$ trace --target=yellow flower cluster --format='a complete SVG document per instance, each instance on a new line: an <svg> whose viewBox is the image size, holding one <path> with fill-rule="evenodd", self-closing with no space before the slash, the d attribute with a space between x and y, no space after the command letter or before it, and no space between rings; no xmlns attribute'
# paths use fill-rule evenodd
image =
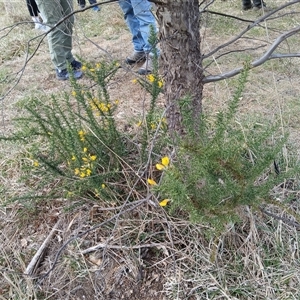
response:
<svg viewBox="0 0 300 300"><path fill-rule="evenodd" d="M149 74L148 76L147 74L147 78L151 84L152 83L157 82L158 87L161 88L163 87L163 80L161 79L156 78L153 74Z"/></svg>
<svg viewBox="0 0 300 300"><path fill-rule="evenodd" d="M73 90L72 92L71 90L71 94L73 97L77 97L75 96L82 94L80 95L84 95L85 91L84 90L78 91Z"/></svg>
<svg viewBox="0 0 300 300"><path fill-rule="evenodd" d="M93 166L93 162L97 159L97 156L95 155L88 154L88 150L85 146L83 149L83 155L81 158L81 160L83 163L80 168L76 168L74 169L74 173L75 175L81 177L79 178L84 178L90 176L92 173ZM77 160L75 159L77 158L73 155L71 159L73 161Z"/></svg>
<svg viewBox="0 0 300 300"><path fill-rule="evenodd" d="M92 109L93 110L98 112L97 115L100 115L99 109L102 113L110 112L109 111L111 108L111 104L109 103L107 104L95 98L94 99L90 101L90 105ZM115 102L116 106L118 104L118 100L116 100Z"/></svg>
<svg viewBox="0 0 300 300"><path fill-rule="evenodd" d="M82 130L81 129L78 133L80 141L83 141L81 142L85 141L85 138L86 132Z"/></svg>
<svg viewBox="0 0 300 300"><path fill-rule="evenodd" d="M156 168L159 170L163 170L168 168L170 161L168 157L166 156L161 159L161 163L156 164ZM166 206L170 200L171 199L164 199L158 203L162 207ZM156 181L150 178L148 178L147 181L149 185L157 185Z"/></svg>

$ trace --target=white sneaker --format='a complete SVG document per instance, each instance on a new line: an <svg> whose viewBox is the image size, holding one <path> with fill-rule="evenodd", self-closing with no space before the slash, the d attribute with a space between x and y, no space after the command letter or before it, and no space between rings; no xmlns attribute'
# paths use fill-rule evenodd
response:
<svg viewBox="0 0 300 300"><path fill-rule="evenodd" d="M35 23L35 29L43 32L47 32L48 31L48 27L44 24L40 23Z"/></svg>

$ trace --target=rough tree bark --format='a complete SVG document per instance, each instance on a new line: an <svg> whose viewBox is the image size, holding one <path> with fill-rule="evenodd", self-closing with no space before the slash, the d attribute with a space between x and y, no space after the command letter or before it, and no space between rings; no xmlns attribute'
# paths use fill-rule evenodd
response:
<svg viewBox="0 0 300 300"><path fill-rule="evenodd" d="M163 0L156 2L158 22L159 22L159 36L161 52L161 57L165 86L166 104L168 108L167 113L168 126L171 134L176 132L182 134L184 130L182 122L182 117L179 105L179 100L185 96L189 96L190 101L187 103L189 111L192 112L192 118L194 125L196 131L200 121L199 117L202 109L203 73L200 45L200 23L199 0Z"/></svg>

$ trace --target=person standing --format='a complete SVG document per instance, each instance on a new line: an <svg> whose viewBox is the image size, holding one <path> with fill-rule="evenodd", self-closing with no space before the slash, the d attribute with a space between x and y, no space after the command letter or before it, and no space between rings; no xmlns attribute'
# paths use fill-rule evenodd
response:
<svg viewBox="0 0 300 300"><path fill-rule="evenodd" d="M81 8L85 8L86 4L86 0L78 0L78 4L80 7ZM100 11L100 9L98 5L96 6L95 6L91 9L96 12ZM92 5L98 2L95 0L89 0L90 5Z"/></svg>
<svg viewBox="0 0 300 300"><path fill-rule="evenodd" d="M81 78L83 74L81 70L82 64L78 61L76 61L72 54L72 33L74 21L74 16L66 17L73 12L73 0L36 0L37 5L44 19L44 21L51 29L47 35L51 60L56 69L56 78L59 80L65 80L69 79L70 75L67 68L69 64L75 79Z"/></svg>
<svg viewBox="0 0 300 300"><path fill-rule="evenodd" d="M132 41L134 50L132 54L126 58L125 62L130 65L140 62L144 61L144 63L138 71L139 75L145 75L151 73L153 70L153 66L151 57L153 56L153 51L152 46L149 42L150 31L150 27L153 26L154 31L157 32L156 21L151 11L152 5L148 0L119 0L119 4L124 14L124 17L128 27L132 35Z"/></svg>
<svg viewBox="0 0 300 300"><path fill-rule="evenodd" d="M42 23L39 16L39 11L36 3L35 0L26 0L27 7L30 15L32 19L35 24L35 28L36 30L40 30L44 32L48 31L47 30L47 27L43 24Z"/></svg>

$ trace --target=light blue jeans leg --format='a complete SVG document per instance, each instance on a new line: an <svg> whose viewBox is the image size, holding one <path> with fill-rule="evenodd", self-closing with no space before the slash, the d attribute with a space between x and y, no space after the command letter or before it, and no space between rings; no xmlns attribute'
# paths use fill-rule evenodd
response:
<svg viewBox="0 0 300 300"><path fill-rule="evenodd" d="M149 43L150 29L150 25L152 25L156 33L157 32L155 19L151 11L151 3L146 0L119 0L119 4L124 13L124 17L126 21L132 35L132 39L134 50L139 52L143 51L147 53L151 52L152 47Z"/></svg>

